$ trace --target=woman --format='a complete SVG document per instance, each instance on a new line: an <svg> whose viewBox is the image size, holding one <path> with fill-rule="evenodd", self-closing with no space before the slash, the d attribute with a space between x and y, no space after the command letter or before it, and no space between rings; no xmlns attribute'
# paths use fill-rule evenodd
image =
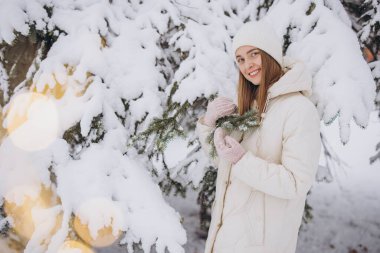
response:
<svg viewBox="0 0 380 253"><path fill-rule="evenodd" d="M233 39L233 50L240 73L238 88L238 112L241 114L254 107L260 111L261 123L259 128L245 135L236 131L227 136L222 129L217 129L213 135L218 157L214 161L218 169L215 200L212 212L212 217L205 249L205 253L294 253L305 204L306 196L314 180L318 164L321 146L320 139L320 121L316 108L307 97L311 95L311 77L301 62L293 62L283 59L281 42L267 22L259 21L244 24ZM206 139L213 129L218 118L233 113L236 107L231 100L224 98L217 98L208 104L206 115L200 118L197 124L197 132L203 148L208 154L210 149Z"/></svg>

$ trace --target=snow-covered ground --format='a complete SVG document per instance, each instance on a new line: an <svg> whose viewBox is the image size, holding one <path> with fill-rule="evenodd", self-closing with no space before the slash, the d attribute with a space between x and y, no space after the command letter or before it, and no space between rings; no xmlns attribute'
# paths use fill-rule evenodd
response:
<svg viewBox="0 0 380 253"><path fill-rule="evenodd" d="M333 171L334 181L330 183L321 182L314 185L309 201L313 209L313 219L310 223L303 226L298 243L297 253L380 253L380 160L371 165L369 163L369 157L375 153L375 146L380 140L380 121L375 112L371 114L369 126L364 130L353 124L349 143L344 146L340 143L337 121L327 127L322 124L322 130L335 150L350 167ZM189 192L186 199L172 197L168 198L169 203L176 208L184 219L183 224L187 232L187 243L185 247L186 253L203 253L205 240L200 239L197 233L199 229L198 208L196 202L197 192ZM99 253L116 253L127 252L122 248L115 246L98 250Z"/></svg>

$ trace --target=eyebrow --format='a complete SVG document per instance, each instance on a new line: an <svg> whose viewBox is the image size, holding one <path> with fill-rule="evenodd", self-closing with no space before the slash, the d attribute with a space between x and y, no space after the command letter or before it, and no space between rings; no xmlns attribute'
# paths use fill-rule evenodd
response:
<svg viewBox="0 0 380 253"><path fill-rule="evenodd" d="M253 51L256 50L258 50L258 48L254 48L250 50L245 53L248 54ZM237 55L236 54L236 58L241 57L243 56Z"/></svg>

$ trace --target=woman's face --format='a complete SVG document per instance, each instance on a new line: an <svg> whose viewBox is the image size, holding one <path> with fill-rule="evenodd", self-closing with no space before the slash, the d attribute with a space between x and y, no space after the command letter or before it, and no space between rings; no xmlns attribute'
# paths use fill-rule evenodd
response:
<svg viewBox="0 0 380 253"><path fill-rule="evenodd" d="M238 65L240 71L247 80L256 85L260 84L262 70L261 72L261 62L262 64L261 55L259 49L255 47L246 45L248 46L242 46L237 49L235 53L236 61Z"/></svg>

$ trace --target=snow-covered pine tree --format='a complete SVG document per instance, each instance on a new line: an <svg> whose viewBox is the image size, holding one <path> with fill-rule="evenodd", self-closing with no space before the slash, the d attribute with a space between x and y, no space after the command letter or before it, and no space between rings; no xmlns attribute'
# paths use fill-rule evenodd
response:
<svg viewBox="0 0 380 253"><path fill-rule="evenodd" d="M34 28L40 35L41 49L28 67L24 82L9 86L9 72L4 71L2 86L4 106L5 128L9 131L2 141L1 154L2 161L1 170L7 183L1 183L1 193L6 211L7 203L17 203L23 208L26 196L37 199L43 185L51 189L59 199L59 204L44 208L45 215L60 222L58 230L37 224L36 229L22 239L26 252L57 252L64 241L70 239L82 240L92 245L85 237L90 231L93 236L103 228L109 228L115 236L121 231L126 232L120 242L126 243L130 252L137 245L147 253L154 244L158 252L164 252L166 247L170 252L181 252L186 239L178 214L166 204L157 185L167 175L152 177L152 172L161 168L159 163L154 164L148 155L139 153L140 147L127 147L128 139L145 129L154 117L161 116L167 98L164 91L172 69L162 47L166 41L171 22L178 30L181 24L179 10L169 1L42 1L1 1L1 37L5 62L9 61L5 54L19 36L31 37ZM32 121L29 107L24 108L14 101L19 94L28 94L32 91L46 95L55 107L59 121L55 140L39 150L27 150L11 137L27 129L27 124ZM77 218L88 227L84 234L71 225ZM8 219L17 219L14 211L7 211ZM20 123L17 113L21 111L23 118ZM39 142L38 137L28 141ZM16 233L21 236L13 222ZM25 170L31 175L26 177ZM18 107L15 113L13 107Z"/></svg>
<svg viewBox="0 0 380 253"><path fill-rule="evenodd" d="M353 28L357 33L358 38L368 63L372 71L372 74L377 86L376 90L377 94L375 101L377 110L379 111L379 118L380 116L380 1L376 0L367 0L363 1L351 0L345 0L343 3L348 12L353 23ZM371 164L380 158L380 141L376 147L376 154L370 157Z"/></svg>
<svg viewBox="0 0 380 253"><path fill-rule="evenodd" d="M360 47L345 10L339 1L290 1L164 0L104 0L100 1L18 0L10 1L0 0L0 77L5 135L0 145L0 194L6 218L1 220L0 225L6 229L9 225L25 247L25 252L55 252L62 247L71 247L80 241L93 246L97 231L114 238L122 234L120 243L126 244L130 253L138 246L148 253L154 244L158 252L182 252L186 237L178 214L164 201L161 192L170 193L173 187L182 193L188 185L204 187L200 198L210 205L212 199L215 170L200 148L194 129L197 117L205 111L207 100L217 94L235 98L237 71L232 60L231 39L243 22L264 18L273 24L278 34L284 38L284 51L287 56L305 60L314 77L312 99L326 125L337 118L341 127L341 139L344 144L349 140L349 128L352 118L360 126L366 126L375 95L375 87L370 70L361 55ZM36 226L29 235L22 235L18 230L13 214L26 203L34 208L30 223ZM23 55L15 48L22 44L29 56L23 64L14 57ZM48 130L54 138L50 143L41 138ZM49 113L53 116L46 119L41 116ZM50 222L41 223L41 216Z"/></svg>

